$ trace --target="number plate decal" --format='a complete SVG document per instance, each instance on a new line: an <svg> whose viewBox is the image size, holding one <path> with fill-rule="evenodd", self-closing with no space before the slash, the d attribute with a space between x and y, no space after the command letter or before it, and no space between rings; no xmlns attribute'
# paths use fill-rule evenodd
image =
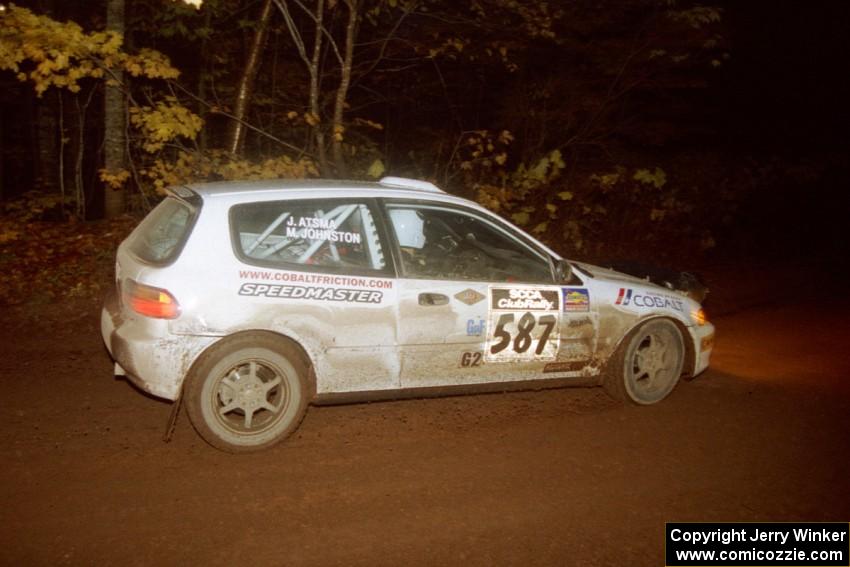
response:
<svg viewBox="0 0 850 567"><path fill-rule="evenodd" d="M561 303L561 290L531 286L511 286L509 287L491 287L489 291L489 308L487 339L484 354L485 361L513 361L554 360L557 356L559 342Z"/></svg>

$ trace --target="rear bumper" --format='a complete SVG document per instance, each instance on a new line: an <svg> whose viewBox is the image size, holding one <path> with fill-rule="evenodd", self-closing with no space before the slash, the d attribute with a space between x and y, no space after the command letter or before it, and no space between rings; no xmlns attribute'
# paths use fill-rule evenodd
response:
<svg viewBox="0 0 850 567"><path fill-rule="evenodd" d="M106 298L101 315L101 333L105 344L114 361L121 368L116 368L116 374L122 371L132 383L142 390L154 396L175 401L179 396L185 376L195 359L216 338L175 335L168 332L168 322L142 317L124 317L114 290Z"/></svg>

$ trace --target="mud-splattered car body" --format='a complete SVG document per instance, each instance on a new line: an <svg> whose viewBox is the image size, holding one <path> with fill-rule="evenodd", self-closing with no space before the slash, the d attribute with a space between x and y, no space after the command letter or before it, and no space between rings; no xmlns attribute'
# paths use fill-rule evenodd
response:
<svg viewBox="0 0 850 567"><path fill-rule="evenodd" d="M664 320L682 336L680 373L694 377L708 366L714 328L705 321L699 304L685 295L618 272L563 259L544 245L475 203L444 193L429 183L388 177L379 183L304 181L205 184L176 188L117 250L116 290L107 301L102 314L102 336L116 363L116 372L155 396L176 401L184 390L184 382L231 339L264 333L267 339L285 341L303 369L298 393L308 402L384 398L479 389L500 389L601 383L606 365L633 331L652 319ZM251 438L255 415L272 414L288 394L278 394L274 403L237 388L242 370L231 374L205 400L240 423L233 439ZM255 390L277 392L267 379L251 378ZM245 445L245 449L268 445L269 436Z"/></svg>

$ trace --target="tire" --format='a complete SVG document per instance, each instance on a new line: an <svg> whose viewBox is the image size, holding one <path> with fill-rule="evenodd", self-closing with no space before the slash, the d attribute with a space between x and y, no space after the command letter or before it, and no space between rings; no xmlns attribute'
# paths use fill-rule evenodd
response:
<svg viewBox="0 0 850 567"><path fill-rule="evenodd" d="M227 452L238 453L262 450L282 441L297 428L305 415L308 402L308 363L296 345L282 338L266 333L249 332L239 334L215 344L195 364L188 375L184 397L188 415L195 429L206 442L216 448Z"/></svg>
<svg viewBox="0 0 850 567"><path fill-rule="evenodd" d="M609 395L617 400L629 402L639 405L651 405L664 399L676 386L682 373L685 350L681 331L671 320L657 319L642 324L625 338L610 362L603 378L603 386Z"/></svg>

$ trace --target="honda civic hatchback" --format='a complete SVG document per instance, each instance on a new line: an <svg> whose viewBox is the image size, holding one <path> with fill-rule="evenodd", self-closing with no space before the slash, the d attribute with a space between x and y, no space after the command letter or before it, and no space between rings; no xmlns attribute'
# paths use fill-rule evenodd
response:
<svg viewBox="0 0 850 567"><path fill-rule="evenodd" d="M615 398L637 404L657 403L673 390L681 376L695 376L708 367L714 333L698 302L684 293L615 271L566 259L511 224L473 202L443 192L429 182L387 177L376 183L311 180L210 183L175 187L117 249L115 290L107 298L101 317L102 334L117 371L147 393L184 404L195 430L212 446L230 452L258 451L280 441L298 427L309 404L572 385L602 385Z"/></svg>

